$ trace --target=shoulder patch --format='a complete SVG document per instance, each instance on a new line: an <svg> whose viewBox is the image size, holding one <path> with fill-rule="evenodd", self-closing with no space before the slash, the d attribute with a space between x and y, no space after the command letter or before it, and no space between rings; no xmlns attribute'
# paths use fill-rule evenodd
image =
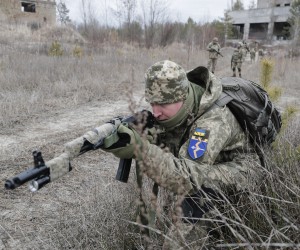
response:
<svg viewBox="0 0 300 250"><path fill-rule="evenodd" d="M190 140L189 138L188 152L189 156L194 160L201 158L204 154L207 148L208 139L209 135L209 130L199 128L195 128L195 129L192 134Z"/></svg>

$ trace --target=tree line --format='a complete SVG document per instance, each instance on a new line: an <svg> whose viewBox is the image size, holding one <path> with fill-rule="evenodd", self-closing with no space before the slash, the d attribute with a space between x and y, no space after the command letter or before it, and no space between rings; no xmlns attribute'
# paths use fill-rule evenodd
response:
<svg viewBox="0 0 300 250"><path fill-rule="evenodd" d="M196 46L201 49L205 48L208 43L214 37L218 37L221 46L226 46L227 39L235 39L239 37L239 32L232 24L232 20L228 13L231 10L244 10L244 3L240 0L234 1L231 8L224 11L224 16L212 21L195 22L191 17L186 22L174 21L170 19L170 0L116 0L113 6L105 0L98 0L98 4L101 3L101 9L102 13L101 18L98 12L94 0L80 0L80 17L81 21L77 24L71 22L68 9L65 0L60 0L57 4L57 16L60 23L63 24L73 25L86 39L95 44L102 43L106 41L113 42L124 42L144 46L148 48L155 47L164 47L175 42L186 44L191 47ZM291 17L288 21L291 25L292 34L299 42L299 34L300 0L293 0L291 7ZM255 8L255 3L253 0L247 8Z"/></svg>

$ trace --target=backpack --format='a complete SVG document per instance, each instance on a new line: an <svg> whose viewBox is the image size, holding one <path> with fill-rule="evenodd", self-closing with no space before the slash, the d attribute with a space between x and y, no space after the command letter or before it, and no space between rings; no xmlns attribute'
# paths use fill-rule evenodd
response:
<svg viewBox="0 0 300 250"><path fill-rule="evenodd" d="M222 94L212 107L217 106L222 107L226 105L231 111L236 118L242 128L247 134L249 137L251 142L258 146L270 145L275 140L276 136L280 131L282 124L281 115L278 109L274 106L267 93L261 86L249 80L233 77L223 77L221 81L223 88ZM208 70L204 67L199 67L187 73L187 76L190 81L201 86L205 83L205 85L209 75Z"/></svg>
<svg viewBox="0 0 300 250"><path fill-rule="evenodd" d="M274 106L267 93L261 86L249 80L233 77L225 77L220 79L223 87L223 91L220 97L215 103L216 105L221 107L227 105L236 118L243 129L248 135L251 141L259 145L270 145L275 139L282 125L281 115L278 109Z"/></svg>

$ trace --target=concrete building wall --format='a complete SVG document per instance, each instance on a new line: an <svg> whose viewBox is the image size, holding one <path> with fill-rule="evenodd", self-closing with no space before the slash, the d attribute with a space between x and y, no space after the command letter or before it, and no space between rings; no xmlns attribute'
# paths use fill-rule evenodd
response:
<svg viewBox="0 0 300 250"><path fill-rule="evenodd" d="M268 8L272 6L272 2L275 0L258 0L257 3L257 8Z"/></svg>
<svg viewBox="0 0 300 250"><path fill-rule="evenodd" d="M274 4L275 7L281 7L290 6L292 1L293 0L276 0Z"/></svg>
<svg viewBox="0 0 300 250"><path fill-rule="evenodd" d="M47 25L55 25L56 21L56 4L55 0L0 0L0 21L11 23L18 23L36 25L42 26Z"/></svg>
<svg viewBox="0 0 300 250"><path fill-rule="evenodd" d="M228 13L232 18L232 23L237 27L239 35L237 39L246 39L265 40L272 41L278 39L286 39L284 32L284 30L288 25L287 21L290 15L290 4L292 0L258 0L257 9L244 10L236 11L232 11Z"/></svg>
<svg viewBox="0 0 300 250"><path fill-rule="evenodd" d="M229 14L232 18L233 20L233 24L248 23L255 23L270 22L274 18L278 21L286 21L290 15L289 11L290 7L279 7L277 8L268 8L254 9L237 11L233 11L229 12Z"/></svg>
<svg viewBox="0 0 300 250"><path fill-rule="evenodd" d="M280 7L289 6L291 4L292 0L258 0L257 3L257 8L268 8L277 7L275 6Z"/></svg>

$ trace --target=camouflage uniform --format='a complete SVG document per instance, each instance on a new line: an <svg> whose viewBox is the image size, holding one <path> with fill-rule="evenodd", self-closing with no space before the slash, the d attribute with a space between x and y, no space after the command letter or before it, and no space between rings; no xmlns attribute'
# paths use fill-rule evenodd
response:
<svg viewBox="0 0 300 250"><path fill-rule="evenodd" d="M207 49L209 52L209 60L207 66L207 67L209 71L210 69L213 74L215 71L218 57L218 53L216 52L220 52L221 47L220 46L218 42L218 39L215 37L212 42L209 43L207 47Z"/></svg>
<svg viewBox="0 0 300 250"><path fill-rule="evenodd" d="M263 49L259 49L258 51L258 55L261 60L264 56L264 50Z"/></svg>
<svg viewBox="0 0 300 250"><path fill-rule="evenodd" d="M137 130L127 127L118 119L111 123L105 124L66 144L63 154L45 163L50 168L51 182L70 171L70 161L82 153L82 148L87 142L94 146L104 139L103 150L111 152L119 158L126 159L135 158L139 169L161 187L173 194L173 202L180 204L180 210L176 205L169 219L173 218L174 222L169 228L164 244L163 249L177 249L188 244L188 249L199 249L208 239L206 219L211 215L212 208L217 207L210 198L233 186L237 192L255 184L260 172L260 163L258 159L236 119L228 108L218 106L211 108L222 92L222 86L219 79L203 67L199 74L197 81L190 82L185 71L178 65L170 61L162 61L155 64L148 69L145 76L146 80L145 97L149 103L166 104L183 101L183 105L176 114L167 120L156 122L154 129L148 132L147 137L138 134ZM190 202L196 199L196 207Z"/></svg>
<svg viewBox="0 0 300 250"><path fill-rule="evenodd" d="M236 68L238 69L239 77L241 77L241 70L243 58L243 54L241 50L241 45L237 45L239 46L235 49L234 50L231 60L231 67L233 71L233 77L236 77Z"/></svg>
<svg viewBox="0 0 300 250"><path fill-rule="evenodd" d="M149 68L146 74L146 89L145 96L147 101L151 103L164 103L173 96L177 101L184 100L183 106L175 116L165 121L157 121L157 140L155 144L149 144L142 161L144 173L158 184L175 194L181 194L194 196L201 190L219 190L233 185L238 191L249 186L248 178L255 175L260 165L257 155L252 152L244 132L231 112L227 107L209 109L218 98L222 91L220 80L204 68L203 73L207 72L200 85L189 82L183 69L175 63L168 61L161 61ZM188 220L177 222L177 226L171 226L168 236L164 244L164 249L178 249L180 244L190 244L190 249L198 249L206 239L207 235L205 230L206 224L199 220ZM184 217L195 216L191 210L184 211ZM200 200L200 204L205 204L205 197L196 195ZM198 217L204 217L210 213L205 213ZM204 144L199 146L195 141ZM178 89L173 90L176 84Z"/></svg>
<svg viewBox="0 0 300 250"><path fill-rule="evenodd" d="M250 51L250 53L251 63L255 61L256 52L254 48L253 47Z"/></svg>
<svg viewBox="0 0 300 250"><path fill-rule="evenodd" d="M242 45L241 43L241 48L243 56L243 62L244 62L248 52L250 52L250 50L248 44L247 45L246 41L243 40Z"/></svg>

